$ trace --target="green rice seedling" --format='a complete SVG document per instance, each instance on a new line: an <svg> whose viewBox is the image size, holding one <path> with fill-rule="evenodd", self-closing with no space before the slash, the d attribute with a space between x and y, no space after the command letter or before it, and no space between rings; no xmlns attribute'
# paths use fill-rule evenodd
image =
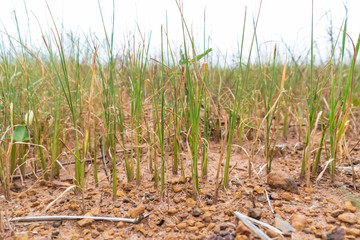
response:
<svg viewBox="0 0 360 240"><path fill-rule="evenodd" d="M157 85L156 81L156 75L152 79L152 97L153 109L152 113L154 121L154 129L156 134L152 134L152 140L154 143L153 153L154 163L154 178L155 188L158 184L158 163L156 153L156 137L157 137L159 144L161 159L160 177L161 183L161 187L160 192L162 197L165 189L165 173L166 169L165 162L165 109L166 111L165 100L166 82L165 77L173 78L175 76L168 76L167 72L165 72L165 67L168 68L164 62L164 31L163 26L161 26L161 62L157 62L161 64L160 79ZM177 144L177 136L174 136L174 153L173 166L173 173L177 172L177 151L178 153ZM173 111L177 107L176 96L174 102L175 100L174 107L172 113L169 117L171 119L175 122L174 127L175 135L177 135L176 131L177 123L177 111ZM169 42L167 42L168 54L172 53L171 54L174 63L174 59ZM174 88L175 96L177 91L176 87L176 81L174 81ZM170 129L169 127L167 139L170 139ZM159 101L157 95L160 96L160 104ZM159 114L159 106L160 108L160 117Z"/></svg>
<svg viewBox="0 0 360 240"><path fill-rule="evenodd" d="M56 56L54 54L49 44L51 41L47 41L43 34L43 40L48 52L49 56L50 66L51 70L55 73L56 77L55 84L60 83L60 88L65 98L67 104L71 113L73 126L75 131L75 183L79 189L84 189L84 162L80 158L80 147L78 133L77 129L78 125L78 104L80 91L79 90L79 80L78 78L75 84L75 92L76 93L72 94L71 85L70 85L68 68L63 44L58 30L54 19L51 13L49 6L47 5L48 9L54 25L55 31L53 35L57 50L59 55L60 65L60 70L58 69Z"/></svg>
<svg viewBox="0 0 360 240"><path fill-rule="evenodd" d="M221 99L221 90L223 86L223 78L219 70L219 81L217 90L216 95L216 103L215 101L216 107L216 111L214 127L215 133L214 132L216 142L220 142L221 138ZM225 68L225 65L224 66Z"/></svg>
<svg viewBox="0 0 360 240"><path fill-rule="evenodd" d="M188 60L186 52L182 59L186 61L186 80L188 88L187 97L189 110L190 124L190 130L191 134L189 138L190 145L192 157L192 170L194 187L194 191L198 194L199 189L198 170L198 158L199 136L200 113L201 103L202 99L204 90L204 79L206 75L207 67L207 63L205 66L204 72L201 83L196 81L195 79L193 80L189 72L190 71L189 66ZM185 52L187 51L184 43ZM194 90L191 86L195 86Z"/></svg>
<svg viewBox="0 0 360 240"><path fill-rule="evenodd" d="M14 51L23 71L20 82L22 82L22 86L19 86L26 95L26 102L29 102L28 108L35 111L29 110L28 113L32 112L34 121L35 122L31 128L34 136L33 141L35 145L35 150L37 158L39 159L45 180L48 180L48 166L42 145L47 141L43 136L47 134L50 126L43 122L39 110L39 103L43 99L38 95L44 74L44 68L40 78L37 73L37 68L41 68L45 67L41 59L38 58L26 45L26 43L21 36L19 25L16 17L15 17L18 35L18 39L12 39L19 44L21 51L21 55L16 53L17 51L12 43L10 44L14 47ZM51 151L52 155L56 155L55 145L59 146L58 135L55 134L57 144L51 144ZM58 164L55 160L52 165L52 170L58 166ZM58 123L56 120L55 125L55 132L58 132ZM35 161L34 169L35 173L37 169L37 164ZM54 101L58 107L60 105L60 101ZM57 107L55 107L55 111L59 111ZM30 125L28 125L29 130L30 132ZM46 73L50 72L46 69ZM39 63L39 66L34 64ZM51 48L51 43L49 43L49 44ZM22 97L18 98L22 100ZM55 157L51 158L55 159ZM59 156L59 149L58 154Z"/></svg>
<svg viewBox="0 0 360 240"><path fill-rule="evenodd" d="M311 49L310 72L310 86L308 99L307 104L308 113L307 114L307 120L305 136L304 145L304 149L301 168L300 175L302 177L306 176L306 183L308 187L310 184L311 165L310 161L311 157L311 149L312 145L311 136L313 136L315 132L317 124L320 120L322 113L318 113L318 109L320 108L320 101L323 90L326 83L327 77L326 73L329 71L328 75L331 79L332 75L332 67L328 70L333 58L334 51L335 49L332 50L331 56L328 64L324 66L316 80L314 80L314 54L313 50L314 46L313 37L313 1L312 4L312 10L311 33ZM316 160L314 164L319 164ZM322 81L319 80L323 77ZM317 149L321 151L321 148ZM317 167L313 167L313 170Z"/></svg>
<svg viewBox="0 0 360 240"><path fill-rule="evenodd" d="M207 178L208 168L208 152L210 136L210 127L209 123L210 113L209 115L210 109L208 97L208 77L204 75L204 79L203 79L206 90L205 89L204 94L203 98L204 98L203 104L204 112L203 120L204 118L203 132L203 136L202 140L203 144L202 153L202 159L201 164L202 176L205 180ZM206 30L206 24L205 19L206 21L205 9L204 12L204 44L203 42L204 48L204 53L206 53L206 34L205 36ZM206 57L207 58L208 54Z"/></svg>
<svg viewBox="0 0 360 240"><path fill-rule="evenodd" d="M132 179L132 174L128 158L126 150L124 132L124 122L122 102L121 98L119 98L118 102L118 125L120 133L120 137L121 143L123 147L124 156L125 164L125 169L127 180L127 181L131 181ZM119 96L121 96L121 93L119 93Z"/></svg>
<svg viewBox="0 0 360 240"><path fill-rule="evenodd" d="M34 142L39 145L43 145L44 139L42 135L43 128L42 126L41 119L39 119L40 115L41 114L36 113L35 115L34 138ZM41 167L45 175L44 176L45 179L48 180L47 167L43 148L39 147L36 147L35 151L36 153L36 155L40 160ZM35 162L34 170L36 171L37 170L37 166Z"/></svg>
<svg viewBox="0 0 360 240"><path fill-rule="evenodd" d="M20 174L24 177L25 172L23 167L25 163L24 156L25 158L25 147L30 140L27 128L23 125L18 125L14 126L13 122L14 120L13 115L13 105L14 104L10 103L10 123L11 127L7 129L2 137L0 142L1 146L0 167L0 178L2 185L5 190L5 195L6 199L10 199L10 182L14 173L16 169L20 168ZM11 135L6 135L9 131ZM5 143L8 142L8 144Z"/></svg>
<svg viewBox="0 0 360 240"><path fill-rule="evenodd" d="M203 139L202 158L201 166L202 172L202 177L206 179L207 178L208 168L208 156L207 152L208 152L210 136L209 125L209 105L206 92L205 90L204 95L204 118L203 135Z"/></svg>
<svg viewBox="0 0 360 240"><path fill-rule="evenodd" d="M25 41L22 37L17 17L16 12L14 12L15 21L16 25L18 38L16 41L19 45L22 54L17 54L17 51L14 47L14 52L16 53L19 64L20 69L22 70L22 74L20 76L20 81L19 88L26 90L19 98L21 102L28 102L28 109L35 109L35 102L39 101L35 92L35 88L36 86L33 80L36 75L33 71L31 64L32 64L31 54L27 53L30 51L26 45L26 38ZM20 166L20 171L23 176L25 175L25 162L27 145L21 145L16 147L17 151L16 156L19 159L18 166ZM39 155L41 162L42 170L44 174L44 179L48 181L47 165L46 160L44 154L44 149L41 147L36 147L36 152L40 153ZM32 110L28 110L25 116L25 120L26 128L29 133L34 117L34 113ZM41 145L41 142L33 142L36 144ZM22 95L25 95L26 100L24 100ZM29 136L27 141L31 140Z"/></svg>
<svg viewBox="0 0 360 240"><path fill-rule="evenodd" d="M112 170L111 168L112 175L113 197L115 200L117 189L117 174L116 167L117 163L116 158L116 137L117 121L118 115L116 111L115 107L117 103L115 93L115 77L114 75L115 65L113 52L114 50L115 10L115 1L113 1L112 25L112 29L110 35L107 33L104 20L100 3L98 0L98 4L103 26L105 35L107 52L108 60L108 75L106 76L100 62L98 60L98 64L101 69L101 73L103 88L103 92L105 116L105 127L107 136L106 137L106 146L110 149L112 161Z"/></svg>
<svg viewBox="0 0 360 240"><path fill-rule="evenodd" d="M1 84L1 91L2 93L1 100L4 107L8 106L8 103L13 102L14 107L13 112L15 122L23 124L22 116L25 111L27 116L31 113L31 118L34 119L34 112L27 109L35 109L36 95L34 91L37 82L33 83L34 75L31 68L33 63L31 57L31 56L38 60L30 51L26 46L21 36L16 14L14 15L18 35L18 39L13 38L5 31L5 33L8 37L10 46L12 50L6 50L4 46L1 56L2 60L2 69L5 77ZM11 173L12 175L19 166L22 175L25 175L25 155L27 146L22 144L23 145L14 145L11 151L12 160ZM43 153L43 149L36 147L36 151L42 153L42 155L38 154L40 156L42 168L45 173L45 179L48 179L46 162ZM5 127L8 121L9 115L3 110L3 121ZM28 131L27 128L30 129L30 124L31 120L26 128L25 126L21 126L17 127L17 131L21 129ZM33 124L32 131L34 127L35 129L37 124ZM35 138L34 140L35 144L39 144ZM10 52L14 52L14 55L11 55Z"/></svg>
<svg viewBox="0 0 360 240"><path fill-rule="evenodd" d="M141 154L142 132L142 115L143 101L145 93L144 87L145 83L146 75L147 68L149 63L148 58L148 51L150 43L151 35L147 41L144 36L141 35L140 29L138 29L141 37L141 41L138 47L135 46L135 36L133 39L133 45L134 43L132 50L130 47L125 57L125 61L127 65L127 73L129 76L130 83L129 90L129 94L131 99L130 106L130 112L131 114L130 123L132 144L131 149L131 158L130 165L131 179L133 179L134 173L134 162L132 158L133 157L134 149L135 147L136 155L136 180L137 184L140 184L140 166Z"/></svg>
<svg viewBox="0 0 360 240"><path fill-rule="evenodd" d="M330 156L332 160L330 167L330 176L334 179L335 175L337 159L337 150L339 142L344 135L349 124L348 120L348 116L350 111L351 105L351 100L353 88L353 83L354 79L353 74L355 66L357 55L359 50L360 42L360 33L359 35L356 46L352 41L354 54L352 60L346 85L342 98L343 103L341 107L341 111L335 116L336 108L337 104L334 97L335 87L334 89L335 81L336 80L332 77L331 107L330 112L329 124L330 144ZM345 44L344 42L345 36L343 35L343 49ZM341 58L343 60L343 52ZM345 30L344 34L346 34ZM339 64L342 65L342 63Z"/></svg>
<svg viewBox="0 0 360 240"><path fill-rule="evenodd" d="M161 65L160 80L157 79L158 75L151 76L151 80L152 98L151 96L152 104L152 114L154 121L154 133L149 133L150 139L153 143L153 147L152 149L153 153L154 173L154 186L157 187L159 180L159 174L157 154L157 148L160 147L160 165L161 163L160 172L160 194L162 198L163 196L165 188L165 151L164 141L165 135L165 90L164 81L165 83L164 63L163 34L164 30L162 25L161 28L161 62L159 62ZM160 104L159 102L158 95L160 95ZM159 114L159 106L160 108L160 117ZM156 143L158 139L159 144Z"/></svg>
<svg viewBox="0 0 360 240"><path fill-rule="evenodd" d="M176 68L176 62L173 51L170 44L167 31L165 32L167 39L167 49L168 65L167 69L170 70L166 72L169 78L169 81L173 82L172 88L173 86L173 101L172 114L169 116L174 120L169 122L173 122L174 133L173 134L173 154L174 152L173 158L172 171L175 176L178 172L179 164L180 153L179 155L180 147L180 143L181 117L183 112L180 110L183 109L179 105L183 106L183 101L181 89L181 73L178 72ZM180 164L181 165L182 175L184 175L183 166L182 167L182 160ZM170 59L172 62L173 68L170 68ZM170 136L170 126L168 135Z"/></svg>
<svg viewBox="0 0 360 240"><path fill-rule="evenodd" d="M230 114L229 125L229 130L227 142L227 146L225 166L224 170L223 185L224 190L228 186L229 176L230 159L232 146L232 142L234 134L235 126L236 126L238 113L240 106L244 107L244 99L246 99L245 87L249 86L248 85L248 80L250 68L250 60L254 42L256 34L256 31L260 14L260 11L262 2L260 2L260 6L256 22L254 28L254 32L251 43L245 74L242 74L242 61L243 45L245 34L246 12L246 8L245 10L243 28L242 40L240 52L240 57L239 68L240 76L236 80L236 84L234 98L234 103L233 108ZM248 166L250 167L250 162ZM250 173L250 168L249 170Z"/></svg>
<svg viewBox="0 0 360 240"><path fill-rule="evenodd" d="M86 131L84 145L83 149L84 153L84 162L86 159L87 147L90 146L91 121L91 117L93 108L93 101L94 87L96 75L96 64L97 52L97 48L95 48L95 52L93 57L92 68L91 84L90 89L89 102L88 117L87 121L88 127ZM95 186L98 187L97 162L97 156L96 154L97 144L96 129L95 131L96 125L96 121L94 117L93 121L94 151L94 161L93 159L94 167L94 178ZM91 152L90 149L89 152Z"/></svg>
<svg viewBox="0 0 360 240"><path fill-rule="evenodd" d="M143 100L143 96L145 77L148 61L148 51L150 42L150 38L148 41L148 46L145 45L145 39L142 39L142 46L138 53L135 57L134 65L131 65L130 70L131 82L133 90L133 96L131 114L132 112L132 118L133 124L135 121L136 128L132 130L136 130L135 146L136 148L136 180L137 184L140 184L140 171L141 149L140 147L141 143L142 113Z"/></svg>
<svg viewBox="0 0 360 240"><path fill-rule="evenodd" d="M314 42L313 38L314 32L313 21L314 13L314 1L312 1L312 5L311 26L311 40L310 44L311 48L310 58L310 85L308 101L307 105L308 111L307 122L306 133L304 143L304 151L301 168L300 176L305 176L305 172L310 172L305 170L310 168L309 163L310 153L305 151L311 151L308 147L310 139L310 136L313 130L318 108L319 107L320 97L318 94L319 78L314 83Z"/></svg>
<svg viewBox="0 0 360 240"><path fill-rule="evenodd" d="M167 50L167 64L170 68L170 61L172 61L173 69L170 69L174 72L169 74L173 79L172 84L174 97L173 95L173 102L172 115L170 116L173 120L173 126L174 130L173 137L173 154L172 171L175 176L178 172L179 164L179 146L180 136L181 122L179 118L179 114L178 111L180 110L179 105L179 100L181 96L179 81L179 75L176 69L176 63L173 52L171 48L170 43L168 36L169 29L168 28L168 19L166 14L166 30L165 32L167 40L166 48ZM169 128L169 136L170 134L170 126ZM167 71L167 76L169 73ZM169 139L170 141L170 136Z"/></svg>
<svg viewBox="0 0 360 240"><path fill-rule="evenodd" d="M178 173L180 152L180 145L179 147L180 135L181 123L179 119L179 115L178 113L179 109L178 102L179 94L177 90L178 88L177 83L178 78L176 77L173 82L174 92L174 102L173 113L174 129L173 148L174 155L173 158L173 167L172 165L173 174L175 175Z"/></svg>
<svg viewBox="0 0 360 240"><path fill-rule="evenodd" d="M200 130L200 113L202 102L205 85L204 81L207 71L208 64L204 64L203 75L198 77L191 74L190 66L193 66L196 74L197 72L197 61L204 57L212 51L212 49L208 49L203 53L199 55L196 55L194 44L194 40L190 33L185 21L182 10L180 6L179 2L177 2L178 8L181 16L183 35L184 52L181 51L181 58L179 64L183 66L183 76L185 84L185 90L187 111L190 127L186 130L190 133L188 139L190 147L190 151L192 156L192 177L194 192L194 194L198 194L199 190L198 167L198 159L199 151L198 153ZM193 59L190 58L187 46L187 36L189 37L193 56Z"/></svg>
<svg viewBox="0 0 360 240"><path fill-rule="evenodd" d="M25 108L34 109L34 104L35 100L34 93L34 86L32 83L32 73L30 69L31 63L31 54L26 54L29 50L25 45L21 36L16 14L14 13L18 36L18 40L10 36L5 29L3 33L8 37L9 43L11 50L7 50L3 47L0 54L1 58L2 80L0 86L2 109L2 122L4 127L8 126L10 116L6 110L10 103L13 103L13 110L14 122L23 124L22 116ZM12 175L19 166L22 175L25 175L25 157L27 146L22 144L20 145L16 144L11 150L11 161L10 172ZM46 171L46 167L45 158L42 158L43 171ZM17 131L24 128L27 132L26 126L16 126ZM30 111L33 119L34 112L29 110L25 110L29 115ZM48 179L47 173L44 178ZM2 45L5 46L4 40ZM17 140L22 141L22 138ZM15 54L11 54L12 51ZM28 105L23 103L29 103Z"/></svg>
<svg viewBox="0 0 360 240"><path fill-rule="evenodd" d="M336 160L336 149L337 147L335 129L338 122L338 117L340 116L335 117L337 110L338 102L339 98L338 97L336 101L335 99L335 79L333 71L333 67L331 67L331 99L330 108L329 123L330 145L330 156L333 160L331 164L330 173L331 177L334 177ZM340 66L340 73L339 78L342 79L342 75L343 63L344 53L345 41L346 33L347 19L345 20L344 29L342 43L342 48ZM339 82L339 88L341 87L342 83L341 79ZM316 168L317 167L314 167L314 172ZM332 63L331 59L329 63ZM319 162L315 162L316 165Z"/></svg>
<svg viewBox="0 0 360 240"><path fill-rule="evenodd" d="M337 159L337 149L338 143L345 129L347 113L349 111L344 109L350 109L350 104L348 104L348 93L351 92L351 69L350 71L343 96L342 96L341 91L342 87L343 63L345 45L347 18L345 20L342 41L342 48L339 66L340 71L338 88L338 97L335 96L335 80L333 64L333 57L338 40L333 45L332 53L328 65L330 65L329 76L331 83L331 96L329 118L328 124L324 127L322 127L322 135L320 141L318 150L312 168L312 173L315 174L318 166L321 154L323 143L325 141L326 129L329 128L330 146L330 174L332 178L334 178ZM313 43L311 46L311 61L310 96L308 104L309 113L308 117L307 130L304 145L305 145L301 170L301 177L306 173L308 186L310 183L310 145L310 137L313 133L316 124L315 119L319 105L319 100L321 96L322 88L319 84L320 76L316 82L317 83L313 83ZM354 44L354 57L356 60L356 48ZM313 26L312 28L312 39L313 37ZM339 104L342 99L343 104ZM321 117L319 114L317 118ZM352 68L354 63L352 62Z"/></svg>
<svg viewBox="0 0 360 240"><path fill-rule="evenodd" d="M312 167L312 173L315 174L317 170L319 163L322 149L323 145L323 141L325 141L325 137L327 128L329 128L330 138L331 157L335 160L336 156L334 145L334 129L337 124L338 118L339 117L337 114L339 108L338 107L339 99L335 100L335 84L334 67L333 58L336 45L337 45L340 34L338 36L335 43L333 39L332 32L330 32L331 45L333 46L332 53L330 59L328 63L330 66L331 94L330 92L331 96L329 119L328 123L325 127L321 126L322 128L322 134L316 156L315 160ZM342 49L344 49L345 45L346 28L347 22L346 18L344 27L343 40ZM340 69L341 75L338 77L342 78L342 72L343 50L340 62ZM339 87L343 84L339 82ZM307 180L309 182L309 176ZM324 117L321 115L322 119Z"/></svg>
<svg viewBox="0 0 360 240"><path fill-rule="evenodd" d="M180 81L179 76L176 74L173 77L173 88L174 100L173 98L174 103L172 111L173 125L174 130L173 143L173 154L174 152L173 160L172 171L175 176L178 172L179 164L180 153L179 155L180 150L179 141L180 141L181 119L180 120L181 115L182 114L178 112L182 109L180 108L179 107L179 99L181 99L180 85ZM175 65L175 60L173 56L173 53L170 49L173 62L174 67ZM170 45L168 40L168 46ZM175 73L176 73L176 70L174 69Z"/></svg>
<svg viewBox="0 0 360 240"><path fill-rule="evenodd" d="M324 117L325 116L321 115L321 133L322 131L321 138L319 144L319 145L314 162L312 166L312 173L314 176L317 172L318 167L320 162L321 152L322 152L325 139L327 131L329 124L326 124L324 127Z"/></svg>
<svg viewBox="0 0 360 240"><path fill-rule="evenodd" d="M268 174L271 170L271 164L274 156L273 151L274 150L270 148L271 141L270 137L271 138L270 134L277 107L275 105L274 111L270 111L270 109L273 104L275 91L277 86L276 85L277 76L276 61L276 46L275 44L273 61L271 69L272 73L270 79L265 79L262 85L261 90L261 95L263 96L264 108L266 116L265 117L265 155L267 167Z"/></svg>
<svg viewBox="0 0 360 240"><path fill-rule="evenodd" d="M164 76L165 78L164 67L164 59L163 38L163 28L161 25L161 87L161 118L160 120L161 122L159 130L159 140L161 152L161 195L163 195L165 188L165 158L164 153L165 155L164 148L164 144L165 124L164 122L165 118L165 87L165 81Z"/></svg>
<svg viewBox="0 0 360 240"><path fill-rule="evenodd" d="M183 113L182 109L184 109L183 99L181 89L182 82L181 81L181 73L177 71L176 66L176 61L169 41L167 32L164 31L166 35L167 39L167 48L168 66L162 65L167 71L165 72L168 79L166 82L171 81L173 89L173 100L172 98L173 103L170 116L169 114L169 122L173 122L172 126L174 131L173 134L173 143L172 141L173 146L172 151L173 149L173 154L172 171L175 176L178 172L180 154L179 156L180 146L180 142L181 118ZM168 130L168 138L170 143L171 135L170 131L171 129L169 125ZM184 175L184 171L182 161L180 163L182 175ZM162 90L165 90L165 81L160 88L162 94ZM172 67L170 67L170 61L172 61Z"/></svg>

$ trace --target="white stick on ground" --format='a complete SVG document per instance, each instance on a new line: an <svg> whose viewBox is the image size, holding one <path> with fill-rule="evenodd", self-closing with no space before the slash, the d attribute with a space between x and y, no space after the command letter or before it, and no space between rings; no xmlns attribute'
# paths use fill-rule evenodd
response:
<svg viewBox="0 0 360 240"><path fill-rule="evenodd" d="M74 185L69 186L64 192L63 192L54 200L45 208L44 213L57 201L67 192L73 188L77 186Z"/></svg>
<svg viewBox="0 0 360 240"><path fill-rule="evenodd" d="M233 213L241 220L240 216L241 217L244 218L258 224L270 229L271 230L277 233L282 235L283 233L283 232L276 228L268 224L257 220L253 218L247 216L236 211Z"/></svg>
<svg viewBox="0 0 360 240"><path fill-rule="evenodd" d="M134 219L124 218L110 217L82 216L38 216L20 217L16 217L8 220L11 222L30 222L47 221L51 221L70 220L74 220L91 219L97 221L106 221L121 222L119 221L130 223L137 223L143 219L149 216L151 214L147 214Z"/></svg>
<svg viewBox="0 0 360 240"><path fill-rule="evenodd" d="M236 212L234 212L237 217L249 228L257 235L263 240L271 240L271 238L269 237L257 227L251 222L247 219L249 218L245 218L245 215L241 214L240 213L235 211Z"/></svg>
<svg viewBox="0 0 360 240"><path fill-rule="evenodd" d="M268 193L266 190L267 189L264 189L265 191L266 196L268 204L272 213L274 214L274 210L273 209L269 198Z"/></svg>

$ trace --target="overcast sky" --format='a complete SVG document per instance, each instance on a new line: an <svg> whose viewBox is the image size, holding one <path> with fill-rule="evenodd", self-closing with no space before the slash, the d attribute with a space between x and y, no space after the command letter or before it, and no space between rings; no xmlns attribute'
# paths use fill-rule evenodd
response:
<svg viewBox="0 0 360 240"><path fill-rule="evenodd" d="M193 30L199 53L203 50L204 34L204 11L206 15L205 32L207 44L214 49L213 54L220 54L230 56L237 52L238 44L241 38L245 7L247 7L246 43L244 47L249 48L253 29L253 20L256 16L260 5L260 0L182 0L186 22ZM262 54L271 53L276 42L280 51L285 52L284 42L298 55L304 55L309 48L311 19L311 0L263 0L257 33ZM173 48L177 48L181 45L182 37L181 18L175 1L169 0L116 0L115 5L115 40L117 45L124 45L124 40L137 31L136 22L147 37L151 34L151 48L155 53L160 50L161 25L166 25L166 15L170 41ZM14 11L15 11L23 37L28 39L28 43L38 47L42 47L40 28L35 18L37 18L43 31L47 32L53 27L48 9L44 0L0 0L0 11L1 31L5 29L9 34L16 37L16 27L14 19ZM334 36L338 34L345 16L345 3L348 9L348 32L356 44L360 28L359 0L314 0L315 39L319 46L318 58L325 60L330 50L328 31L332 20ZM63 23L64 30L76 32L81 36L93 33L101 40L104 34L97 0L47 0L58 27ZM113 5L111 0L100 1L107 28L110 30ZM28 14L26 15L25 4Z"/></svg>

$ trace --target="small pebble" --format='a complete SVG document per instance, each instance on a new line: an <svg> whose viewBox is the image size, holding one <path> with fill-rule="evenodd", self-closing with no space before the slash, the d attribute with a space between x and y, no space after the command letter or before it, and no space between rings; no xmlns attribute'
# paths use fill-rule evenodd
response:
<svg viewBox="0 0 360 240"><path fill-rule="evenodd" d="M60 221L56 221L53 223L53 227L56 228L57 228L62 225L62 220L58 220Z"/></svg>

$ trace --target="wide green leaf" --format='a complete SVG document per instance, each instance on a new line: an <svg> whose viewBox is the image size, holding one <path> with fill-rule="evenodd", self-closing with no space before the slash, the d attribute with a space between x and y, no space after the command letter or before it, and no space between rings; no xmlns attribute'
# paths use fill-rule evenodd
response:
<svg viewBox="0 0 360 240"><path fill-rule="evenodd" d="M17 126L14 131L13 134L13 140L16 142L26 142L31 140L29 139L31 139L25 126ZM11 139L11 136L6 136L5 139Z"/></svg>

